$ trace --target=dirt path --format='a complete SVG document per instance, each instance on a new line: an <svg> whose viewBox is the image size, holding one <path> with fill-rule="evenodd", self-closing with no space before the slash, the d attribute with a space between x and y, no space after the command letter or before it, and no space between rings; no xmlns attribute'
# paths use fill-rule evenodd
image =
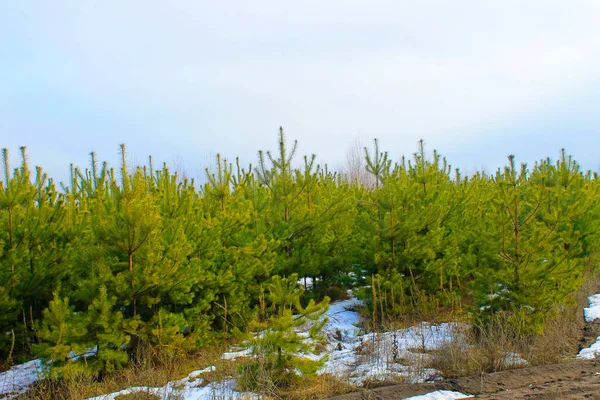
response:
<svg viewBox="0 0 600 400"><path fill-rule="evenodd" d="M505 371L481 376L452 379L437 383L410 385L396 385L346 394L335 398L337 400L395 400L439 390L452 390L474 395L478 399L600 399L600 362L595 360L582 360L563 364L547 365L532 367L516 370Z"/></svg>

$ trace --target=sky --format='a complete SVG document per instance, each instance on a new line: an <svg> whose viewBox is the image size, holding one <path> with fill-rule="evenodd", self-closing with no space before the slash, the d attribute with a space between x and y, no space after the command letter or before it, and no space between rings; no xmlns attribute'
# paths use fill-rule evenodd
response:
<svg viewBox="0 0 600 400"><path fill-rule="evenodd" d="M507 154L515 154L518 161L530 163L545 157L556 158L563 147L586 169L600 170L600 2L595 0L405 1L304 0L300 1L96 1L66 0L58 2L22 0L0 2L0 147L9 149L13 165L18 164L18 146L27 146L30 162L43 167L55 180L67 180L70 163L86 167L90 151L117 167L119 144L126 142L130 163L145 163L148 155L198 179L217 152L232 160L238 155L244 164L256 163L258 149L276 150L278 127L283 126L289 140L299 140L298 155L317 153L318 161L332 169L344 167L347 150L356 139L369 146L376 137L394 161L416 152L418 139L424 139L428 150L436 149L465 174L484 169L490 173L505 163Z"/></svg>

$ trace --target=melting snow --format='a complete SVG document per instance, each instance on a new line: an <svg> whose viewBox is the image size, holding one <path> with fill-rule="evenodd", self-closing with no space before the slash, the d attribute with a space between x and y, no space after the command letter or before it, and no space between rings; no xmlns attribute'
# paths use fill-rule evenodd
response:
<svg viewBox="0 0 600 400"><path fill-rule="evenodd" d="M200 375L207 372L214 371L215 367L213 366L205 369L192 372L186 377L182 379L168 383L164 386L160 387L134 387L111 393L87 399L90 400L115 400L118 396L141 392L154 395L161 399L166 399L174 397L186 400L221 399L258 399L258 395L250 393L242 393L235 390L236 383L234 379L218 382L213 382L203 386L203 378L197 379Z"/></svg>
<svg viewBox="0 0 600 400"><path fill-rule="evenodd" d="M384 333L372 333L361 335L354 334L348 335L340 341L335 339L329 343L329 359L319 373L329 373L342 379L348 377L350 382L356 385L361 385L370 380L399 380L409 383L417 383L437 379L438 371L425 367L429 351L437 348L451 338L453 324L444 323L439 325L423 323L412 327ZM353 318L359 318L357 313Z"/></svg>
<svg viewBox="0 0 600 400"><path fill-rule="evenodd" d="M0 374L0 395L3 395L2 399L5 399L14 397L18 394L26 392L31 384L40 379L43 373L43 368L41 360L33 360L26 363L14 366L9 370Z"/></svg>
<svg viewBox="0 0 600 400"><path fill-rule="evenodd" d="M504 366L509 366L516 367L526 365L528 364L528 361L522 358L518 353L512 352L506 352L503 361Z"/></svg>
<svg viewBox="0 0 600 400"><path fill-rule="evenodd" d="M473 396L454 391L440 390L442 391L437 391L421 395L406 398L403 400L449 400L458 399L473 398Z"/></svg>
<svg viewBox="0 0 600 400"><path fill-rule="evenodd" d="M588 297L589 304L589 308L584 308L584 313L585 321L588 323L600 318L600 294L595 294L595 295Z"/></svg>
<svg viewBox="0 0 600 400"><path fill-rule="evenodd" d="M589 308L584 308L584 317L586 322L588 323L600 318L600 294L596 294L588 297L589 304ZM600 355L600 337L598 337L596 342L589 347L581 350L576 358L591 359L595 358Z"/></svg>
<svg viewBox="0 0 600 400"><path fill-rule="evenodd" d="M251 356L251 349L249 348L245 348L243 349L234 351L230 351L225 353L221 356L222 359L229 360L234 360L238 358L239 357L247 357Z"/></svg>
<svg viewBox="0 0 600 400"><path fill-rule="evenodd" d="M598 337L596 342L589 347L590 348L585 348L580 351L577 356L577 358L588 359L593 359L600 355L600 337Z"/></svg>

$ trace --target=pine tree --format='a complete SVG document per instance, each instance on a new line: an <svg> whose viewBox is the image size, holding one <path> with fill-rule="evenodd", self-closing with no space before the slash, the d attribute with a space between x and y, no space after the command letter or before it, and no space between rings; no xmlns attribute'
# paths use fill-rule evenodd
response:
<svg viewBox="0 0 600 400"><path fill-rule="evenodd" d="M242 366L242 385L248 388L285 385L294 379L295 371L299 370L303 375L314 375L319 367L324 363L325 357L315 360L303 355L310 354L317 354L317 344L323 339L321 332L328 319L324 315L328 308L330 298L326 297L320 304L312 299L306 307L301 306L300 299L303 289L297 285L298 277L295 273L288 278L281 278L275 275L267 286L271 315L266 322L256 322L251 326L253 333L250 340L255 359ZM307 337L300 332L308 332ZM262 379L267 379L271 382L263 382ZM260 374L267 371L266 376Z"/></svg>
<svg viewBox="0 0 600 400"><path fill-rule="evenodd" d="M537 163L531 173L523 163L518 171L515 165L515 158L511 154L508 166L496 174L494 181L495 190L494 211L497 223L497 238L499 269L486 271L490 295L481 300L486 311L511 310L519 313L532 323L532 330L542 329L543 323L558 306L567 302L582 282L583 264L581 240L583 232L574 229L573 222L583 217L589 204L583 197L579 186L582 178L575 165L565 165L568 161L563 157L556 167L547 160Z"/></svg>
<svg viewBox="0 0 600 400"><path fill-rule="evenodd" d="M48 307L43 313L43 318L38 328L38 336L42 343L34 345L35 353L48 363L51 375L56 377L60 376L67 377L71 374L77 374L85 370L77 363L71 361L79 354L85 353L86 347L85 337L87 333L87 329L84 316L74 312L74 307L70 305L68 298L60 298L57 291Z"/></svg>
<svg viewBox="0 0 600 400"><path fill-rule="evenodd" d="M115 310L116 298L108 298L106 286L101 286L97 297L93 299L86 316L87 329L86 342L94 354L87 363L94 371L106 372L110 372L127 364L130 359L126 351L125 351L130 339L129 335L126 334L127 328L121 312Z"/></svg>

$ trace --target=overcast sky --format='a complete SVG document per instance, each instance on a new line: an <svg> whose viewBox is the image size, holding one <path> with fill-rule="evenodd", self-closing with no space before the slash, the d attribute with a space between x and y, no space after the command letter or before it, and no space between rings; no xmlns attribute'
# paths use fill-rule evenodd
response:
<svg viewBox="0 0 600 400"><path fill-rule="evenodd" d="M531 162L547 156L556 157L563 146L586 168L598 170L600 163L600 4L597 0L409 1L304 0L300 1L18 1L0 1L0 147L8 147L16 164L19 145L27 145L32 164L40 165L59 180L67 178L69 163L86 166L90 150L116 165L119 143L126 142L131 160L142 163L150 153L157 160L184 167L190 176L199 175L210 155L240 156L245 163L255 162L258 149L275 149L278 127L284 126L289 139L299 139L299 154L317 153L319 161L333 168L343 165L348 146L358 137L367 145L375 136L394 159L415 152L419 138L425 139L429 150L438 149L452 164L467 172L484 167L490 172L503 164L508 153L516 153L518 161Z"/></svg>

